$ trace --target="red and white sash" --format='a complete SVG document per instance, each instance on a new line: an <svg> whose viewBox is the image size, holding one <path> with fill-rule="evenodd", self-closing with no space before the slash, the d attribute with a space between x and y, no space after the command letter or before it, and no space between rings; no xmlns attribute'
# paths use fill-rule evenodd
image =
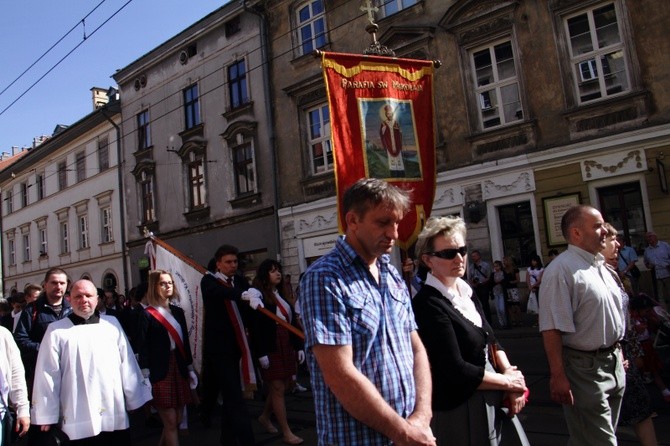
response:
<svg viewBox="0 0 670 446"><path fill-rule="evenodd" d="M176 347L181 353L183 358L187 358L185 349L182 329L179 323L165 307L156 307L151 305L146 308L147 312L159 322L167 331L174 343Z"/></svg>
<svg viewBox="0 0 670 446"><path fill-rule="evenodd" d="M224 299L224 303L229 314L236 338L236 340L242 354L240 366L241 371L242 385L244 390L255 390L256 384L256 378L250 349L248 343L242 319L236 304L232 301L228 299ZM217 279L223 286L232 287L226 280L226 276L219 272L214 274L207 272Z"/></svg>

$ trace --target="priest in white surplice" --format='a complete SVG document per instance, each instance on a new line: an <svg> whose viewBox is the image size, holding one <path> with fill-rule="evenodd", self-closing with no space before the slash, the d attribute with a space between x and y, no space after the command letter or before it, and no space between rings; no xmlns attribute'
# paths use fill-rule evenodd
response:
<svg viewBox="0 0 670 446"><path fill-rule="evenodd" d="M112 316L99 315L95 310L98 298L95 285L87 280L79 280L73 285L69 299L73 309L73 314L48 326L38 354L33 394L32 421L44 432L56 424L73 440L72 444L105 445L130 444L129 421L127 411L139 408L152 399L150 382L143 377L131 348L117 319Z"/></svg>

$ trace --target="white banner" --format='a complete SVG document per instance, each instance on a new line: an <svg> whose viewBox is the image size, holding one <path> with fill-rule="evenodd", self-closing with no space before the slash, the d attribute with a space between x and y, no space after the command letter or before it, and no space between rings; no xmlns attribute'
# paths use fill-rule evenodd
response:
<svg viewBox="0 0 670 446"><path fill-rule="evenodd" d="M193 358L193 365L197 372L201 373L201 362L203 312L200 285L203 274L158 244L155 244L155 269L160 269L168 271L171 273L175 282L175 288L180 296L180 300L172 302L183 309L185 314L188 330L188 336Z"/></svg>

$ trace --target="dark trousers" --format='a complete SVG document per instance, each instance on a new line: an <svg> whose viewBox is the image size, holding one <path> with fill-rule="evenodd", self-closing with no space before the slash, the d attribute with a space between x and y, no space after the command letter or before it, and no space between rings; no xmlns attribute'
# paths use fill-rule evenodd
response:
<svg viewBox="0 0 670 446"><path fill-rule="evenodd" d="M241 379L239 369L239 358L222 358L210 359L204 358L203 397L201 404L201 411L203 418L208 419L216 406L219 392L222 396L223 404L221 422L221 445L240 446L253 446L255 442L249 413L243 397L241 386Z"/></svg>
<svg viewBox="0 0 670 446"><path fill-rule="evenodd" d="M490 288L486 285L480 285L475 287L474 291L478 298L483 309L486 320L490 323L492 322L492 318L489 300L490 292Z"/></svg>

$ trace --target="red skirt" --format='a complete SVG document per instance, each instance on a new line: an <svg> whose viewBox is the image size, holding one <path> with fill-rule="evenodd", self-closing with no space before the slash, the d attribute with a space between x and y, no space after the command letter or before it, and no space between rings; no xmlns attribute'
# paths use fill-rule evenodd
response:
<svg viewBox="0 0 670 446"><path fill-rule="evenodd" d="M277 326L277 337L275 345L276 350L268 355L270 365L268 369L261 369L261 375L264 381L281 380L287 380L297 373L297 359L295 351L290 342L288 330L280 326Z"/></svg>
<svg viewBox="0 0 670 446"><path fill-rule="evenodd" d="M168 368L168 373L164 379L152 384L152 391L153 399L151 404L158 409L179 408L191 402L191 392L188 381L184 378L180 374L176 359L176 354L174 350L170 354Z"/></svg>

